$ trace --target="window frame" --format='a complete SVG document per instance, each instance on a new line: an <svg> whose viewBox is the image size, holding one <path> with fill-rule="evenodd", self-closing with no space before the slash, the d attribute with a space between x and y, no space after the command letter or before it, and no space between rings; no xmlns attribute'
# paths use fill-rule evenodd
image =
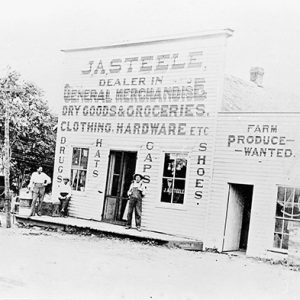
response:
<svg viewBox="0 0 300 300"><path fill-rule="evenodd" d="M71 184L72 192L81 193L85 192L86 191L88 172L89 160L90 152L90 148L82 145L78 145L80 146L72 146L71 157L71 167L70 171L71 175ZM78 189L79 181L79 177L81 173L81 172L85 172L85 180L84 184L83 189ZM74 149L79 149L80 151L78 164L73 164L74 156ZM86 168L82 165L82 154L83 150L88 150L87 154L86 159L87 157ZM75 178L77 178L76 188L74 189L73 187ZM74 173L76 174L74 178L73 179Z"/></svg>
<svg viewBox="0 0 300 300"><path fill-rule="evenodd" d="M300 186L293 186L278 184L276 187L276 196L275 215L275 219L273 233L273 249L279 252L288 252L288 246L290 233L289 230L289 226L295 222L300 222ZM299 214L297 215L298 219L293 217L295 208L295 203L298 203L298 210ZM280 202L279 193L280 188L284 190L283 201ZM286 208L291 208L293 214L287 213L289 212L284 213ZM292 189L291 193L287 200L287 190ZM280 205L283 208L279 211L283 214L278 216L278 206L280 209ZM298 196L297 201L295 201L295 196ZM286 203L290 203L293 205L286 205ZM284 241L288 245L284 246ZM289 200L291 196L292 201ZM299 192L296 194L296 190ZM279 226L280 230L277 230ZM274 239L277 238L277 241Z"/></svg>
<svg viewBox="0 0 300 300"><path fill-rule="evenodd" d="M160 184L160 188L158 191L158 199L160 207L165 208L170 208L178 210L183 210L183 208L186 203L186 191L188 179L189 156L189 152L187 151L186 151L167 150L162 152L162 164L161 171ZM172 183L173 189L174 191L174 188L175 180L179 180L184 182L184 192L182 200L183 201L182 203L178 202L179 203L173 202L174 196L174 192L173 190L172 193L171 200L170 202L164 201L162 201L162 194L164 186L164 179L170 178L170 176L164 176L165 171L166 155L169 154L181 155L180 154L186 159L186 164L185 177L176 177L176 173L175 171L172 177ZM175 162L176 164L176 159Z"/></svg>

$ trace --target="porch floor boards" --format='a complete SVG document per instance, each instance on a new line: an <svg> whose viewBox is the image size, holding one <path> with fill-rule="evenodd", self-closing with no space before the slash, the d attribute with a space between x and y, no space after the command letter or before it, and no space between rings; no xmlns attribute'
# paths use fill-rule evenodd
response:
<svg viewBox="0 0 300 300"><path fill-rule="evenodd" d="M65 231L67 227L82 230L90 230L99 233L138 240L155 241L161 244L164 244L171 247L176 247L188 250L203 251L203 245L202 241L163 233L151 231L144 229L138 232L135 228L127 229L123 226L92 220L87 220L78 218L70 217L65 218L61 217L41 216L34 216L30 217L17 215L15 217L17 222L38 226L59 228Z"/></svg>

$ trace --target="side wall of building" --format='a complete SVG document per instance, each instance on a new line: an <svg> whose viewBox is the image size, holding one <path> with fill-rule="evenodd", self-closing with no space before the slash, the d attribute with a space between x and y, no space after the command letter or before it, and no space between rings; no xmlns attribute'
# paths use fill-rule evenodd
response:
<svg viewBox="0 0 300 300"><path fill-rule="evenodd" d="M242 184L253 185L252 205L248 241L247 254L253 256L261 256L267 253L267 250L274 250L273 246L277 193L279 185L295 187L300 187L300 175L299 171L300 163L300 134L299 130L300 122L300 114L291 114L279 113L275 114L261 113L221 113L218 120L212 189L209 207L206 246L215 247L222 251L229 189L229 184Z"/></svg>

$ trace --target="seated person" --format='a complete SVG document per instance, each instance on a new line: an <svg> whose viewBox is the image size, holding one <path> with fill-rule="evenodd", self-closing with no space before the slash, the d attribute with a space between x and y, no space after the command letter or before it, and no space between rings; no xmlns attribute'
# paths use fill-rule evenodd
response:
<svg viewBox="0 0 300 300"><path fill-rule="evenodd" d="M71 187L69 183L69 181L70 181L68 177L64 177L63 180L63 181L59 187L59 197L58 197L60 202L59 211L61 216L66 217L67 217L68 213L68 208L69 202L71 198Z"/></svg>

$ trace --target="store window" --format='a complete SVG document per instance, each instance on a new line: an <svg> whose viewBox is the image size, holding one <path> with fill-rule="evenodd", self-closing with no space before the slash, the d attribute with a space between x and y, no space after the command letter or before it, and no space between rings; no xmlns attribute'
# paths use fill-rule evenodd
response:
<svg viewBox="0 0 300 300"><path fill-rule="evenodd" d="M289 230L290 226L292 226L294 222L300 222L300 188L296 188L283 186L278 186L277 196L276 213L275 227L274 234L274 247L287 250L289 241Z"/></svg>
<svg viewBox="0 0 300 300"><path fill-rule="evenodd" d="M183 204L184 200L185 187L186 179L187 157L187 153L165 153L163 174L162 183L161 202L164 202L178 204Z"/></svg>
<svg viewBox="0 0 300 300"><path fill-rule="evenodd" d="M89 149L87 148L80 148L74 147L73 150L72 154L72 158L71 175L72 189L78 191L85 191L87 173L88 157L89 153Z"/></svg>

